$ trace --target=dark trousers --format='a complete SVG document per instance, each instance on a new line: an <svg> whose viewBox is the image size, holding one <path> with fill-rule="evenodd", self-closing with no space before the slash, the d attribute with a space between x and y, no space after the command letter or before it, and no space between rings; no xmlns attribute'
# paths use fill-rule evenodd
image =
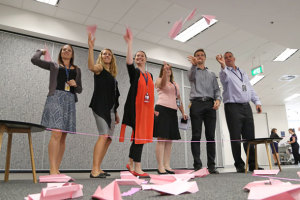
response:
<svg viewBox="0 0 300 200"><path fill-rule="evenodd" d="M247 103L242 104L236 103L225 103L225 113L227 124L229 131L231 140L240 140L242 135L242 139L255 139L255 133L253 115L250 105ZM233 157L235 161L234 165L237 169L245 166L245 164L241 157L241 145L239 141L231 141L231 145ZM255 168L255 152L254 145L250 145L249 154L249 168ZM244 149L247 153L247 147L248 143L243 143Z"/></svg>
<svg viewBox="0 0 300 200"><path fill-rule="evenodd" d="M202 163L200 157L200 144L202 129L202 122L204 122L205 130L205 136L207 141L214 141L212 142L207 142L206 144L207 156L207 164L208 168L214 168L215 166L215 141L214 143L215 138L216 116L216 110L212 109L214 103L211 99L211 101L193 101L190 109L190 113L192 128L192 136L191 149L194 160L194 167L202 167ZM192 142L195 141L197 142Z"/></svg>
<svg viewBox="0 0 300 200"><path fill-rule="evenodd" d="M295 164L296 164L300 163L299 147L299 145L297 142L296 144L292 144L292 153L294 158Z"/></svg>
<svg viewBox="0 0 300 200"><path fill-rule="evenodd" d="M133 139L130 149L129 154L129 158L133 159L134 162L141 162L141 158L144 144L135 144L135 142Z"/></svg>

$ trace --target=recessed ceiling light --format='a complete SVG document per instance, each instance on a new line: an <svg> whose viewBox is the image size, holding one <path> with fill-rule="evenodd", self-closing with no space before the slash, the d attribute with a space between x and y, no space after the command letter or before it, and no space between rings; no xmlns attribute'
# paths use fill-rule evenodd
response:
<svg viewBox="0 0 300 200"><path fill-rule="evenodd" d="M186 29L173 39L181 42L185 42L187 41L196 35L203 31L217 22L217 20L213 19L211 20L209 26L207 23L205 19L206 18L202 18L196 22L192 25Z"/></svg>
<svg viewBox="0 0 300 200"><path fill-rule="evenodd" d="M262 75L257 75L255 76L250 80L250 84L253 86L254 85L264 78L266 76Z"/></svg>
<svg viewBox="0 0 300 200"><path fill-rule="evenodd" d="M289 101L300 96L300 94L296 93L292 95L285 99L283 100L285 101Z"/></svg>
<svg viewBox="0 0 300 200"><path fill-rule="evenodd" d="M44 3L49 4L53 6L57 5L59 2L59 0L36 0L36 1Z"/></svg>
<svg viewBox="0 0 300 200"><path fill-rule="evenodd" d="M299 50L297 49L291 49L287 48L287 49L274 59L273 61L284 61L288 59L290 57L296 52Z"/></svg>

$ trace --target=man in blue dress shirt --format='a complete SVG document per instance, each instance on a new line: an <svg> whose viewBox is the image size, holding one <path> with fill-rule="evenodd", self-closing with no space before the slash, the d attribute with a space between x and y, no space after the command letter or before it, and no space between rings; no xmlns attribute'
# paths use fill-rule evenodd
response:
<svg viewBox="0 0 300 200"><path fill-rule="evenodd" d="M258 113L262 113L261 103L251 84L247 75L244 71L235 65L235 59L234 55L230 52L225 52L224 57L221 55L217 55L216 60L221 64L221 70L219 74L221 82L223 86L223 100L225 109L225 113L227 124L229 131L231 140L241 140L241 134L243 139L255 139L255 134L254 123L252 110L249 103L251 101L256 105L256 109ZM245 164L241 157L241 145L239 141L231 141L232 153L235 161L234 165L235 165L237 172L241 173L245 171ZM253 171L255 168L255 153L254 146L251 144L249 154L249 171ZM247 143L243 143L245 152L247 152Z"/></svg>

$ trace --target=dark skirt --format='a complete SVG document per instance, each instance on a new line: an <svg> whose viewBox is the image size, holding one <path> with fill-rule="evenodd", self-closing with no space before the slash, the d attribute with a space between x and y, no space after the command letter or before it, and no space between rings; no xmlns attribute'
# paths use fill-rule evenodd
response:
<svg viewBox="0 0 300 200"><path fill-rule="evenodd" d="M180 134L178 127L178 125L177 110L169 108L164 106L158 105L155 106L155 111L159 112L159 115L154 117L154 130L153 137L158 137L166 139L175 140L181 139Z"/></svg>
<svg viewBox="0 0 300 200"><path fill-rule="evenodd" d="M277 154L278 152L278 143L277 142L273 142L276 152ZM272 154L275 154L275 152L274 152L272 144L270 144L272 152Z"/></svg>

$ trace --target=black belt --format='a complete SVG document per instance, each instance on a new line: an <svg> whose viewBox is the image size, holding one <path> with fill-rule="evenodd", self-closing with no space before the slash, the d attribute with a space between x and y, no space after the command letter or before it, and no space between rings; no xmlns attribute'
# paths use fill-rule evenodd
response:
<svg viewBox="0 0 300 200"><path fill-rule="evenodd" d="M199 101L203 102L208 101L213 101L214 99L210 97L197 97L191 100L192 101Z"/></svg>

